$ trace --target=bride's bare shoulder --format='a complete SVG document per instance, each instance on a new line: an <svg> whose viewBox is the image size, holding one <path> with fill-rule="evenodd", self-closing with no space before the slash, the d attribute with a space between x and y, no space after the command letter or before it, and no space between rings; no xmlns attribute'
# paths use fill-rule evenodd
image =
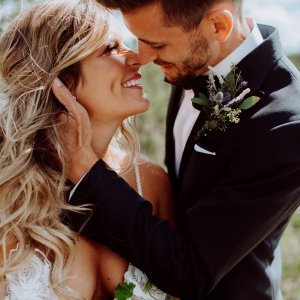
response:
<svg viewBox="0 0 300 300"><path fill-rule="evenodd" d="M144 181L146 185L154 184L155 183L158 187L160 191L161 192L167 188L167 189L171 188L171 186L167 172L159 165L149 160L144 157L140 157L137 161L141 176ZM153 186L152 189L153 191Z"/></svg>
<svg viewBox="0 0 300 300"><path fill-rule="evenodd" d="M142 155L138 153L135 158L135 163L138 168L139 175L143 194L143 198L151 202L153 207L153 215L157 216L161 218L169 220L172 225L176 224L175 223L175 216L173 204L173 192L172 188L167 172L159 165L151 161ZM127 182L131 186L138 192L137 181L136 167L132 165L127 171L120 174ZM128 155L124 155L120 163L121 169L127 169L123 166L129 166L131 161L130 156Z"/></svg>
<svg viewBox="0 0 300 300"><path fill-rule="evenodd" d="M172 186L167 173L161 166L149 160L144 157L139 157L137 163L139 168L141 181L143 190L143 198L148 199L152 202L154 209L154 214L162 218L168 219L173 225L175 219L174 215L173 198L173 193Z"/></svg>

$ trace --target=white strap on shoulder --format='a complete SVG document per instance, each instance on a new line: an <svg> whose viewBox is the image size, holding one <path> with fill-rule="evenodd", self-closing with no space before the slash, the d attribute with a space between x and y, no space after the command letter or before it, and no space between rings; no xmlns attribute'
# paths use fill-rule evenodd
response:
<svg viewBox="0 0 300 300"><path fill-rule="evenodd" d="M137 161L138 160L134 159L134 165L135 171L136 181L138 192L140 196L143 196L142 184L141 183L140 173Z"/></svg>

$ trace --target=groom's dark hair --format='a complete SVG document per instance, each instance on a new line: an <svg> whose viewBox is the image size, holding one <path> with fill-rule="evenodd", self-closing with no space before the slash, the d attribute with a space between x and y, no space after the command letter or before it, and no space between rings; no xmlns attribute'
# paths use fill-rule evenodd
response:
<svg viewBox="0 0 300 300"><path fill-rule="evenodd" d="M175 0L96 0L101 4L110 9L120 9L123 13L127 13L138 9L154 3L159 3L163 9L165 16L165 22L167 26L178 25L183 27L187 31L188 31L194 28L198 25L209 8L213 5L220 2L231 2L236 8L238 13L241 14L242 8L242 0Z"/></svg>

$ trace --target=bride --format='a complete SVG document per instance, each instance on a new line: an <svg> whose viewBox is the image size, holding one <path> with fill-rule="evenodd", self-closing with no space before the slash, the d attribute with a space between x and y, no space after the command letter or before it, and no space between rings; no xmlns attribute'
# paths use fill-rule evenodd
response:
<svg viewBox="0 0 300 300"><path fill-rule="evenodd" d="M84 106L91 120L90 137L95 152L102 157L127 181L130 186L152 202L153 214L169 220L174 226L174 218L171 200L171 187L165 172L158 166L142 158L137 152L133 116L148 110L149 102L145 96L140 82L139 63L136 53L126 48L120 38L110 27L107 12L92 0L48 0L21 13L3 33L0 39L0 64L1 86L3 90L0 120L0 232L1 236L0 259L0 298L12 300L63 299L111 299L120 282L132 283L133 291L131 299L165 299L167 295L150 284L142 272L104 246L84 239L60 221L66 211L92 214L92 207L73 207L66 202L69 187L66 183L67 165L59 134L63 127L59 116L64 109L51 91L51 83L56 76L73 92L74 99Z"/></svg>

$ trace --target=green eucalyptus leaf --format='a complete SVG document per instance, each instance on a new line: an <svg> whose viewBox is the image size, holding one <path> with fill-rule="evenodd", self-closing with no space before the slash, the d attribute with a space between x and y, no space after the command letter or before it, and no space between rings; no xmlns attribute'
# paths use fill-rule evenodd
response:
<svg viewBox="0 0 300 300"><path fill-rule="evenodd" d="M192 102L199 105L204 106L208 106L209 104L209 100L206 98L192 98Z"/></svg>
<svg viewBox="0 0 300 300"><path fill-rule="evenodd" d="M198 97L202 99L208 99L208 96L203 93L199 92Z"/></svg>
<svg viewBox="0 0 300 300"><path fill-rule="evenodd" d="M122 282L117 287L114 292L114 295L117 300L127 300L127 299L132 297L133 295L133 291L135 287L136 286L132 283L128 283Z"/></svg>
<svg viewBox="0 0 300 300"><path fill-rule="evenodd" d="M234 72L231 72L225 77L224 82L225 86L228 91L232 93L235 91L236 85L236 78Z"/></svg>
<svg viewBox="0 0 300 300"><path fill-rule="evenodd" d="M239 106L240 109L245 110L249 109L250 108L256 104L260 99L261 98L256 96L252 96L248 98L243 101Z"/></svg>

